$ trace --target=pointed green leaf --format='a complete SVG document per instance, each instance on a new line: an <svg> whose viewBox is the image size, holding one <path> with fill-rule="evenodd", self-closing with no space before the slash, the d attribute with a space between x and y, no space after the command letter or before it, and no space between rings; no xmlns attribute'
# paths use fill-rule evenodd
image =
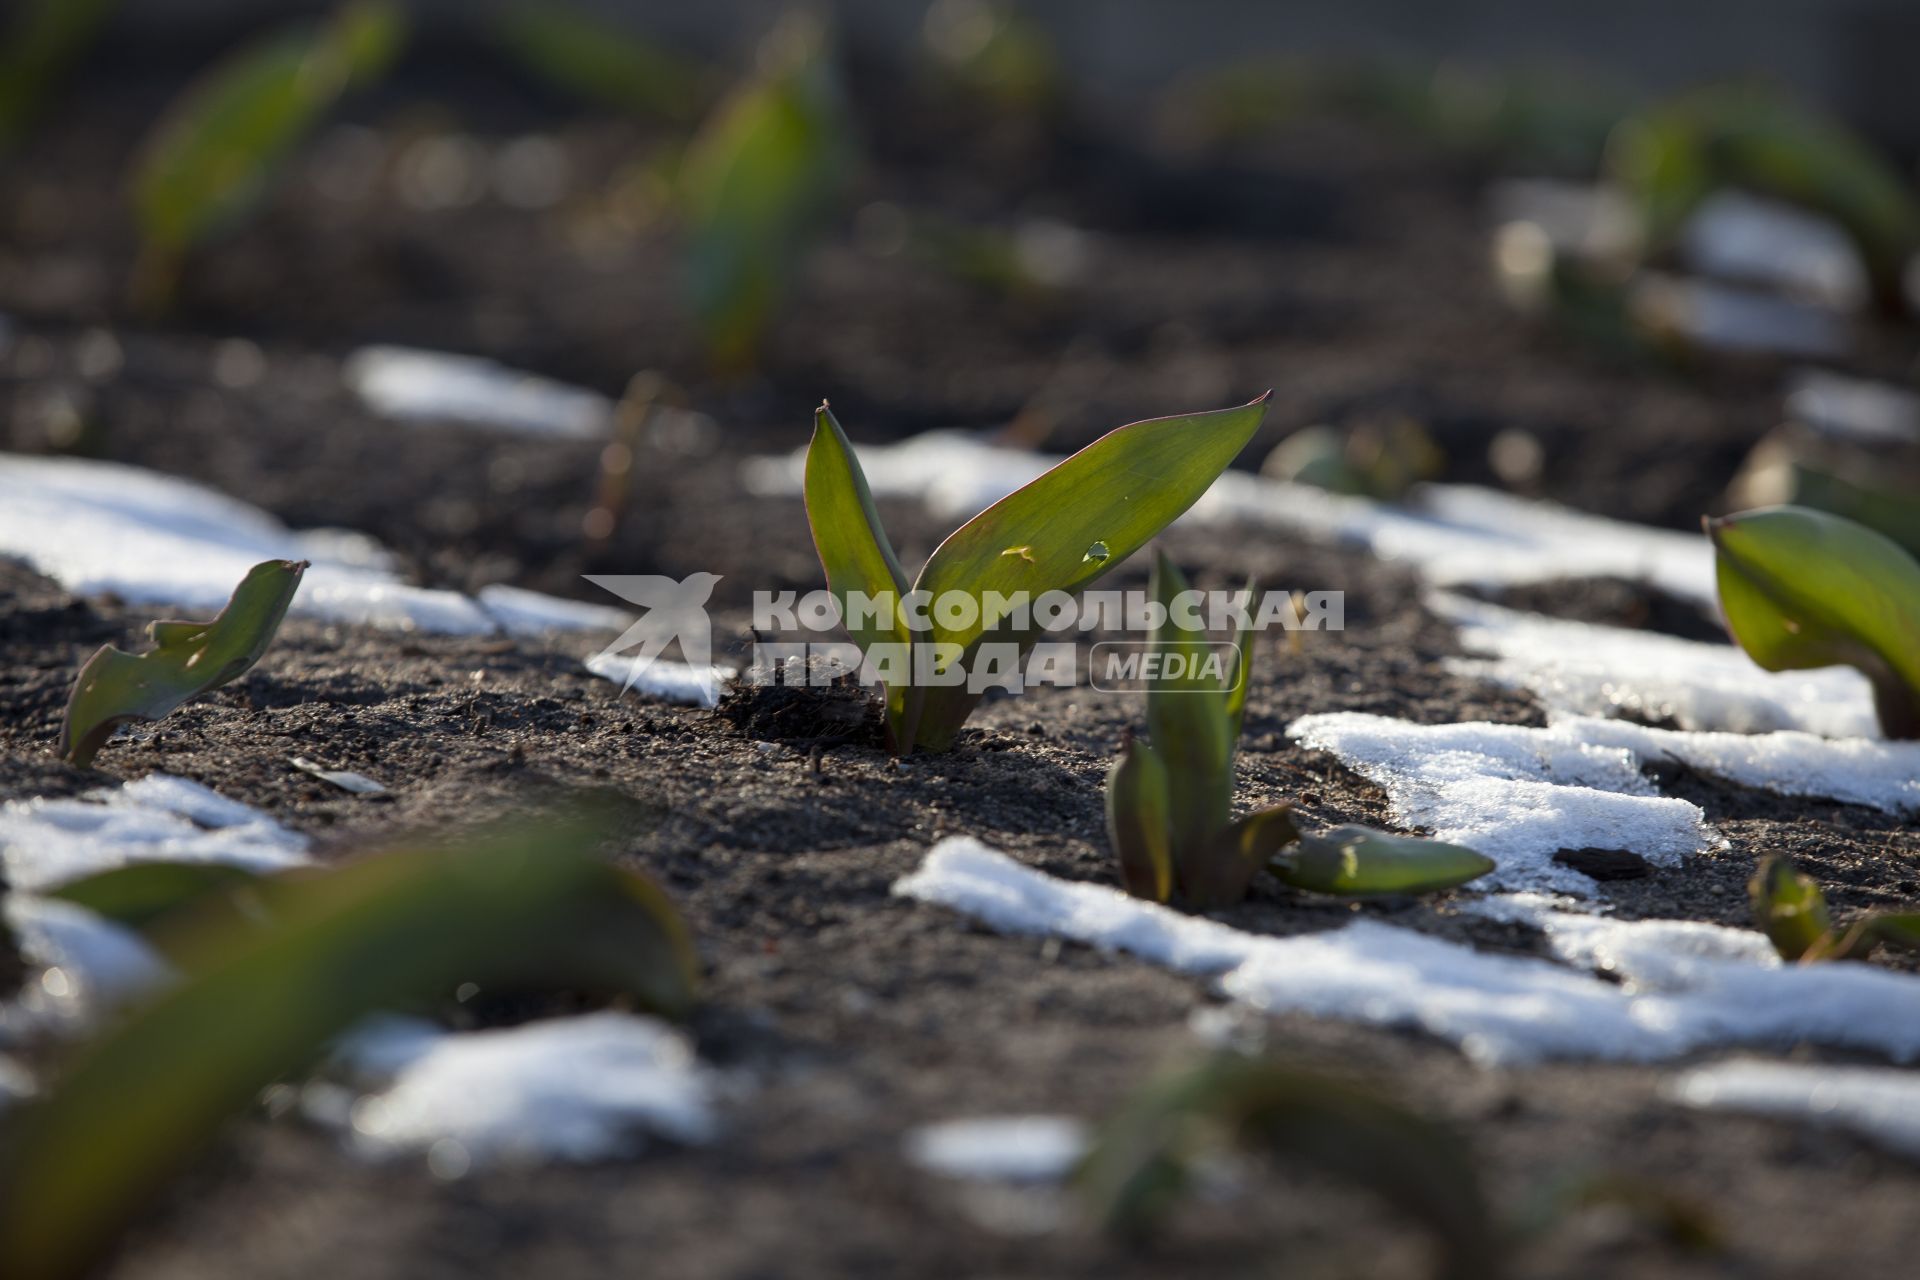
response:
<svg viewBox="0 0 1920 1280"><path fill-rule="evenodd" d="M1204 667L1205 659L1219 656L1204 634L1179 626L1174 603L1189 587L1176 565L1161 551L1150 578L1150 596L1168 612L1152 638L1152 653L1161 659L1163 674L1149 683L1146 696L1151 742L1166 762L1170 781L1175 872L1181 893L1190 903L1203 909L1221 905L1217 878L1205 872L1213 856L1215 839L1231 818L1233 744L1223 682Z"/></svg>
<svg viewBox="0 0 1920 1280"><path fill-rule="evenodd" d="M1409 894L1438 891L1465 884L1495 869L1495 862L1473 849L1426 838L1388 833L1356 825L1344 825L1320 835L1303 835L1295 851L1275 859L1270 868L1277 878L1296 889L1341 896L1360 896L1389 893Z"/></svg>
<svg viewBox="0 0 1920 1280"><path fill-rule="evenodd" d="M71 902L129 929L142 930L159 919L202 900L214 893L257 881L257 874L244 868L217 862L141 862L103 871L46 891L46 896Z"/></svg>
<svg viewBox="0 0 1920 1280"><path fill-rule="evenodd" d="M1871 682L1882 730L1891 738L1920 738L1920 564L1887 537L1840 517L1799 507L1768 507L1706 522L1716 549L1717 577L1722 611L1732 636L1761 667L1776 672L1846 664L1861 670Z"/></svg>
<svg viewBox="0 0 1920 1280"><path fill-rule="evenodd" d="M1204 851L1190 855L1178 868L1185 904L1197 910L1212 910L1232 905L1244 898L1254 875L1269 864L1276 854L1299 838L1290 807L1282 804L1239 819L1216 832Z"/></svg>
<svg viewBox="0 0 1920 1280"><path fill-rule="evenodd" d="M1035 598L1047 591L1077 592L1118 566L1196 502L1245 447L1265 415L1265 397L1234 409L1140 421L1114 430L968 521L938 546L914 585L934 598L947 591L967 592L979 600L989 591ZM999 620L981 617L965 628L934 627L934 639L967 649Z"/></svg>
<svg viewBox="0 0 1920 1280"><path fill-rule="evenodd" d="M348 88L383 73L401 38L403 19L391 5L374 0L346 4L318 29L303 25L246 48L208 72L163 116L143 151L134 186L135 211L152 270L165 271L181 251L244 214L263 191L278 164Z"/></svg>
<svg viewBox="0 0 1920 1280"><path fill-rule="evenodd" d="M840 198L852 169L853 145L821 33L809 23L790 23L775 33L761 71L722 101L691 142L679 175L680 205L685 225L687 285L715 361L727 369L746 365L812 236Z"/></svg>
<svg viewBox="0 0 1920 1280"><path fill-rule="evenodd" d="M1506 1272L1501 1240L1470 1155L1454 1135L1391 1101L1340 1078L1235 1055L1223 1055L1154 1081L1134 1095L1102 1129L1076 1175L1077 1186L1094 1219L1111 1231L1141 1236L1165 1220L1191 1182L1193 1167L1225 1142L1237 1150L1262 1152L1357 1185L1426 1227L1442 1246L1437 1274L1449 1280L1495 1280Z"/></svg>
<svg viewBox="0 0 1920 1280"><path fill-rule="evenodd" d="M1826 901L1815 880L1797 871L1790 859L1775 855L1763 859L1749 883L1749 895L1757 927L1765 933L1783 959L1796 961L1817 950L1824 950L1832 929Z"/></svg>
<svg viewBox="0 0 1920 1280"><path fill-rule="evenodd" d="M534 820L456 845L393 851L325 869L262 879L274 886L252 911L196 919L168 951L182 977L78 1054L44 1099L11 1113L0 1163L0 1250L10 1276L70 1276L82 1274L163 1180L268 1083L309 1066L328 1040L367 1014L450 993L459 983L621 992L672 1015L684 1014L692 1001L696 967L684 925L652 882L599 860L592 851L614 828L597 814Z"/></svg>
<svg viewBox="0 0 1920 1280"><path fill-rule="evenodd" d="M61 754L85 768L120 723L157 720L188 700L234 680L255 665L270 644L299 585L308 562L268 561L252 567L220 614L212 623L156 622L148 630L159 646L136 657L109 645L99 649L80 671L68 704L61 738Z"/></svg>
<svg viewBox="0 0 1920 1280"><path fill-rule="evenodd" d="M816 412L815 429L805 463L804 498L814 543L849 638L866 654L877 644L907 646L911 635L900 613L907 591L907 581L882 525L854 448L827 405L823 403ZM909 717L919 704L903 683L886 689L888 729L896 754L907 754L914 744Z"/></svg>
<svg viewBox="0 0 1920 1280"><path fill-rule="evenodd" d="M1170 835L1172 816L1167 772L1151 745L1129 736L1108 775L1107 806L1109 838L1120 864L1123 885L1130 895L1161 903L1169 901L1173 886L1173 866Z"/></svg>

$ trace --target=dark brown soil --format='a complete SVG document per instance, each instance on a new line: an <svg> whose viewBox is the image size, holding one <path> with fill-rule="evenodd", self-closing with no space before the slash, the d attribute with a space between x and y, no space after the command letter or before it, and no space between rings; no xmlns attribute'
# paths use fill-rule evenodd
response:
<svg viewBox="0 0 1920 1280"><path fill-rule="evenodd" d="M815 259L757 383L708 381L671 297L669 245L641 236L584 257L567 233L588 198L547 216L481 204L428 215L383 195L348 210L328 203L296 172L263 219L202 260L165 325L134 324L119 300L131 246L116 204L119 167L161 89L134 76L31 140L0 187L0 306L17 328L0 361L0 444L44 450L47 397L61 392L82 408L92 452L204 480L298 524L363 528L397 549L421 582L469 587L500 580L587 597L580 572L718 572L719 641L742 658L749 591L818 585L799 501L746 499L734 470L744 452L794 447L823 393L858 437L1004 422L1045 387L1062 448L1122 421L1276 392L1260 446L1308 423L1407 411L1425 420L1448 451L1448 478L1488 482L1491 436L1525 428L1547 445L1541 492L1594 511L1689 526L1778 412L1779 366L1749 361L1678 371L1624 364L1528 329L1488 285L1475 175L1394 139L1324 123L1229 160L1164 162L1122 145L1040 141L1014 182L986 141L906 109L875 113L870 196L936 202L976 217L1041 208L1098 232L1086 284L1043 307L1000 297L836 242ZM1371 1205L1306 1176L1257 1174L1238 1196L1197 1204L1166 1241L1132 1251L1075 1229L1026 1241L982 1228L960 1190L903 1166L900 1135L916 1123L984 1112L1057 1111L1098 1118L1160 1065L1198 1051L1189 1017L1216 1004L1201 985L1124 958L993 934L888 892L940 835L971 834L1060 876L1109 881L1100 787L1134 701L1078 688L988 702L952 754L892 765L843 698L760 692L715 714L626 699L579 665L602 637L543 643L405 636L296 620L247 678L106 748L90 773L52 758L59 711L75 668L101 642L133 643L148 616L0 564L0 799L65 794L160 770L198 780L316 836L326 857L409 827L438 828L566 786L611 787L658 812L657 825L622 854L660 879L695 928L708 982L693 1028L704 1055L740 1082L722 1141L603 1166L481 1173L444 1185L413 1164L369 1169L295 1124L250 1117L139 1227L114 1277L589 1276L645 1271L684 1277L1422 1275L1419 1242ZM1842 1135L1676 1108L1660 1096L1669 1069L1573 1065L1493 1073L1419 1037L1289 1016L1250 1021L1245 1033L1286 1055L1375 1080L1468 1133L1502 1212L1517 1214L1555 1180L1598 1169L1702 1202L1723 1229L1724 1253L1690 1254L1642 1221L1599 1210L1575 1216L1523 1250L1521 1271L1535 1276L1780 1276L1893 1270L1920 1248L1920 1172ZM1283 735L1301 713L1358 709L1422 721L1543 722L1529 699L1445 671L1456 642L1404 575L1356 554L1256 532L1178 530L1166 543L1201 583L1344 589L1348 630L1260 648L1240 767L1240 804L1295 803L1311 823L1386 821L1380 791ZM380 423L338 386L335 358L372 339L475 351L617 392L636 367L663 368L723 425L714 453L644 446L625 523L603 547L579 536L595 487L597 447ZM1731 848L1603 888L1624 915L1745 922L1745 882L1759 855L1787 851L1826 886L1839 914L1915 902L1920 833L1871 809L1764 795L1695 774L1662 774L1662 789L1701 803ZM1223 919L1276 933L1326 928L1362 912L1495 949L1532 950L1527 931L1455 913L1447 897L1346 907L1265 884ZM1604 587L1507 603L1696 635L1670 606ZM569 157L596 182L645 135L630 126L560 122ZM945 532L913 504L881 504L901 558L917 562ZM266 376L241 389L213 382L217 343L237 335L265 349ZM387 796L353 797L291 768L293 754L380 778ZM462 111L483 136L554 124L530 105ZM111 333L123 361L85 374L96 330ZM362 108L393 137L406 125L398 108Z"/></svg>

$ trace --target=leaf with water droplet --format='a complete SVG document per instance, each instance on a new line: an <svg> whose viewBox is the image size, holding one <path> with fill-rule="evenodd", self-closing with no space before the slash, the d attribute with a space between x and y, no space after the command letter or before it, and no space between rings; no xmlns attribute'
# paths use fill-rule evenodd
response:
<svg viewBox="0 0 1920 1280"><path fill-rule="evenodd" d="M1110 558L1110 551L1105 541L1094 541L1083 557L1083 561L1088 563L1103 564Z"/></svg>

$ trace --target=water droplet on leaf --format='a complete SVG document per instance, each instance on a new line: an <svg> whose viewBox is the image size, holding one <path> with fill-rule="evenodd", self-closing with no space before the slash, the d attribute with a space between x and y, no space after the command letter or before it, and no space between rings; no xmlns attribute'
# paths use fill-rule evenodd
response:
<svg viewBox="0 0 1920 1280"><path fill-rule="evenodd" d="M1094 563L1105 563L1110 557L1110 551L1105 541L1095 541L1088 549L1083 557L1084 561Z"/></svg>

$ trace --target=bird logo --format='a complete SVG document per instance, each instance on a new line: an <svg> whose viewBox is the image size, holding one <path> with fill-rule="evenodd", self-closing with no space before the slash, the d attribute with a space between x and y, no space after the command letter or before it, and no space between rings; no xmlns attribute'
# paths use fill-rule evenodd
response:
<svg viewBox="0 0 1920 1280"><path fill-rule="evenodd" d="M614 657L637 646L639 651L629 659L621 691L626 692L660 657L669 644L677 642L684 662L691 668L692 680L699 688L707 705L713 705L719 696L719 676L711 663L712 633L711 622L705 608L721 575L698 571L681 580L661 575L583 575L591 582L645 612L597 657Z"/></svg>

